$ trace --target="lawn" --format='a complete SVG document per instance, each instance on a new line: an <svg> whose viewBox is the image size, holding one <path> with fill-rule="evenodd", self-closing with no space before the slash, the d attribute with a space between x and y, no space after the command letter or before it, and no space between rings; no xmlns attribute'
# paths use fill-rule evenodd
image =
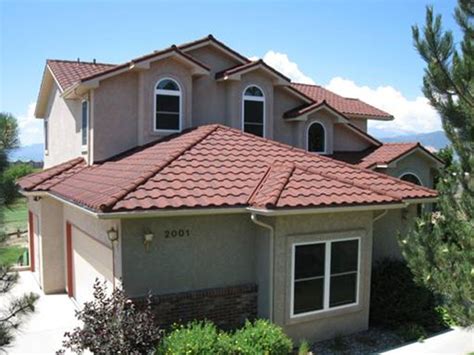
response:
<svg viewBox="0 0 474 355"><path fill-rule="evenodd" d="M21 255L23 255L27 248L19 246L10 246L8 247L4 247L0 248L0 265L12 265L17 264L18 261Z"/></svg>
<svg viewBox="0 0 474 355"><path fill-rule="evenodd" d="M4 225L3 226L6 233L15 232L18 228L25 231L27 228L27 224L28 212L26 203L26 199L22 198L18 198L12 206L5 207L1 207L0 214L3 214L3 221Z"/></svg>

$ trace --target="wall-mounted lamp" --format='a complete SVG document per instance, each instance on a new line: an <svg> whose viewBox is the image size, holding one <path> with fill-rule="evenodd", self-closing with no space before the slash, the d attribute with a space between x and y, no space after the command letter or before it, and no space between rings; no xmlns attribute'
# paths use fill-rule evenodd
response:
<svg viewBox="0 0 474 355"><path fill-rule="evenodd" d="M117 229L114 227L113 227L108 230L107 231L107 236L109 240L113 243L115 243L118 239L119 238Z"/></svg>
<svg viewBox="0 0 474 355"><path fill-rule="evenodd" d="M144 243L145 249L148 253L151 244L154 238L154 234L148 231L144 235Z"/></svg>

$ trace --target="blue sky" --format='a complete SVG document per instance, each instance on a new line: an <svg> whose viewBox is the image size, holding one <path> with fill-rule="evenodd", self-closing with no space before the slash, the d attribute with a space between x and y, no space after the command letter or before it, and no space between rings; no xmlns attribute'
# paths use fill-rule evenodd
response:
<svg viewBox="0 0 474 355"><path fill-rule="evenodd" d="M299 71L316 82L348 96L358 96L385 109L390 109L389 96L401 96L407 105L406 111L423 111L420 87L424 65L412 45L410 25L424 23L426 0L290 1L208 1L196 2L174 1L44 1L0 0L1 49L0 74L0 110L12 112L24 121L28 120L28 108L36 99L46 58L98 60L102 62L120 63L154 50L202 37L210 33L245 55L263 57L271 62L273 57L268 55L269 51L287 56L288 63L272 62L283 72L296 62ZM430 1L443 16L445 28L456 28L452 16L455 0ZM428 130L436 126L410 127L406 125L391 130L421 131ZM417 117L404 119L412 122ZM34 136L27 139L29 144Z"/></svg>

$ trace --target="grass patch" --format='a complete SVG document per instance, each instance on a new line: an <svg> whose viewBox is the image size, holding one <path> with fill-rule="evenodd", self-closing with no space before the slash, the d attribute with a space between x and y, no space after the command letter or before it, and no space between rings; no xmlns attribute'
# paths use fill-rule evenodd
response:
<svg viewBox="0 0 474 355"><path fill-rule="evenodd" d="M11 247L6 247L0 248L0 265L12 265L17 264L19 259L24 253L27 249L28 248L16 246L9 246Z"/></svg>
<svg viewBox="0 0 474 355"><path fill-rule="evenodd" d="M28 211L26 202L26 198L19 198L11 205L7 207L0 207L0 215L4 214L3 215L3 225L5 233L10 233L16 231L17 229L26 230L27 228Z"/></svg>

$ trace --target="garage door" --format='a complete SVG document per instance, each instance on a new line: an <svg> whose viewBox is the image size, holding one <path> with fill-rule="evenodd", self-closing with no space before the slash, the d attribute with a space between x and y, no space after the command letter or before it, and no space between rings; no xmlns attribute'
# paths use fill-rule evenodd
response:
<svg viewBox="0 0 474 355"><path fill-rule="evenodd" d="M108 290L111 291L113 286L113 257L112 250L108 247L99 242L80 230L72 226L71 230L72 234L72 248L73 280L73 294L76 301L80 304L93 299L93 285L97 277L101 281L106 280Z"/></svg>

